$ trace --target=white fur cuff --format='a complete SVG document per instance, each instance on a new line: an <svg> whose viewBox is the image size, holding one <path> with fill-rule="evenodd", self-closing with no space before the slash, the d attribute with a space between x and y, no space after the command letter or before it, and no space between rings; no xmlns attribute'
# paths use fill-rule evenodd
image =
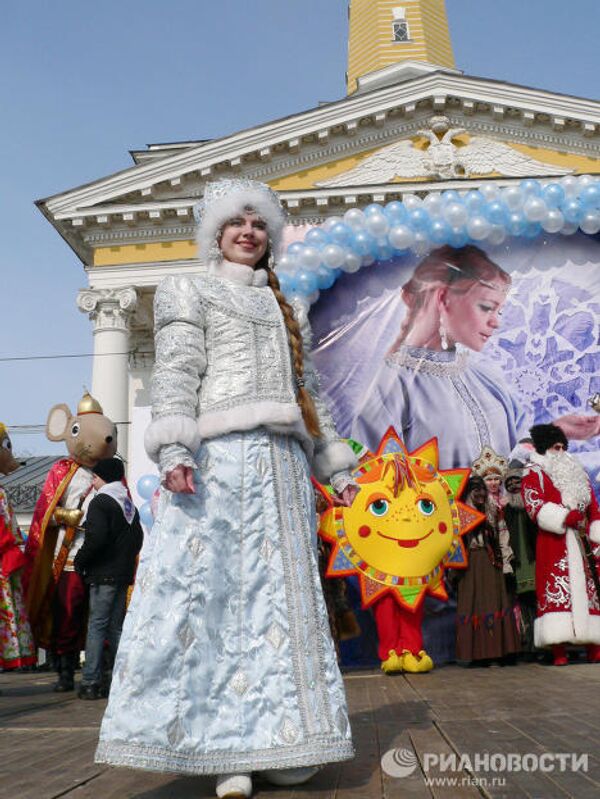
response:
<svg viewBox="0 0 600 799"><path fill-rule="evenodd" d="M591 523L589 530L589 536L591 540L594 544L600 544L600 521L597 520Z"/></svg>
<svg viewBox="0 0 600 799"><path fill-rule="evenodd" d="M566 518L570 510L561 505L554 503L545 503L539 512L536 520L539 527L546 531L558 534L563 534L566 532L564 524Z"/></svg>
<svg viewBox="0 0 600 799"><path fill-rule="evenodd" d="M195 453L199 446L202 439L195 419L182 415L160 417L150 424L145 433L144 443L147 454L154 462L158 462L160 447L170 444L180 444L186 447L191 453Z"/></svg>
<svg viewBox="0 0 600 799"><path fill-rule="evenodd" d="M348 444L342 441L335 441L318 450L313 459L312 467L315 477L321 482L328 482L333 474L344 471L350 471L357 465L357 459L355 454Z"/></svg>
<svg viewBox="0 0 600 799"><path fill-rule="evenodd" d="M270 401L259 401L259 402L243 404L229 409L201 414L198 421L198 432L203 439L212 438L235 431L242 431L251 430L261 426L286 433L290 433L301 420L301 408L295 403L286 403Z"/></svg>

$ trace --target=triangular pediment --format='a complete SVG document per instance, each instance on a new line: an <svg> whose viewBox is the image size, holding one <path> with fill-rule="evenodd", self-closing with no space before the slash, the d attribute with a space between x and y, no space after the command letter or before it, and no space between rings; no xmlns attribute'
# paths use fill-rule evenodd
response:
<svg viewBox="0 0 600 799"><path fill-rule="evenodd" d="M136 164L128 169L38 202L43 212L84 259L81 231L95 225L130 229L142 217L145 223L178 225L176 236L185 235L184 226L192 223L191 210L207 181L236 175L262 180L280 191L291 212L318 215L318 211L345 194L341 203L352 201L352 190L359 189L365 196L387 186L401 192L431 184L497 177L512 179L525 175L544 176L600 171L600 102L439 70L421 72L415 77L373 89L216 140L152 146L146 154L135 152ZM435 116L443 120L436 131L433 126Z"/></svg>

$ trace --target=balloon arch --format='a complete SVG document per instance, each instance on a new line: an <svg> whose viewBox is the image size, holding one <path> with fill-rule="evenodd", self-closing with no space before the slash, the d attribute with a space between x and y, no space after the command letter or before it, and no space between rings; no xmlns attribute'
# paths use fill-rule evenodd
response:
<svg viewBox="0 0 600 799"><path fill-rule="evenodd" d="M353 273L372 264L412 253L422 256L437 246L448 245L459 248L469 243L499 245L509 236L534 239L543 232L554 234L570 235L580 230L588 234L600 233L600 177L584 175L579 177L567 176L555 182L541 182L535 179L522 180L520 184L501 188L491 182L483 184L478 190L431 192L424 199L413 194L405 195L403 201L392 201L383 206L374 202L362 210L355 207L346 211L343 217L330 217L322 226L310 228L303 241L292 242L276 265L282 291L289 298L310 305L318 299L320 290L329 289L344 272Z"/></svg>

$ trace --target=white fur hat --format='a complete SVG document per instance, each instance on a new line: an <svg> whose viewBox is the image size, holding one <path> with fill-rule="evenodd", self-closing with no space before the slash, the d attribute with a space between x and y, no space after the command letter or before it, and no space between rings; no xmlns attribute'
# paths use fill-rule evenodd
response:
<svg viewBox="0 0 600 799"><path fill-rule="evenodd" d="M214 255L214 250L219 232L227 221L244 212L245 208L251 208L265 221L272 246L272 254L276 257L279 253L286 216L278 196L265 184L247 179L224 179L220 181L206 184L202 200L194 206L194 215L198 225L197 233L198 257L203 264L207 264Z"/></svg>

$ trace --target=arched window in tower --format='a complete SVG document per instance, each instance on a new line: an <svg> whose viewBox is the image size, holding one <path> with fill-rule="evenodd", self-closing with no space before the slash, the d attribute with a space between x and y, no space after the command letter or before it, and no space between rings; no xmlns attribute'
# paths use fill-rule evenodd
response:
<svg viewBox="0 0 600 799"><path fill-rule="evenodd" d="M408 23L405 18L405 8L401 7L392 8L393 18L392 28L393 40L395 42L408 42L410 39Z"/></svg>

